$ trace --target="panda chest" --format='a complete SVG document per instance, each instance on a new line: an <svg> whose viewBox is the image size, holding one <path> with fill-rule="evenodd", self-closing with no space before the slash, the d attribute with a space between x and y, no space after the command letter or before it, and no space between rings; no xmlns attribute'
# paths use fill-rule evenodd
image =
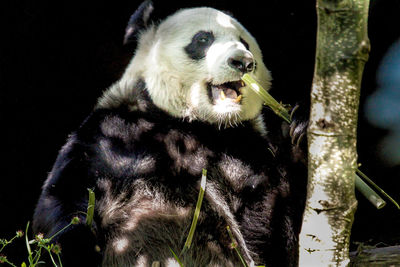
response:
<svg viewBox="0 0 400 267"><path fill-rule="evenodd" d="M255 188L259 182L251 182L266 179L265 174L269 172L267 164L269 156L265 143L262 139L256 136L247 136L239 132L239 134L228 132L201 131L200 134L192 131L182 131L174 129L164 134L159 134L157 138L163 148L162 157L167 164L165 173L169 173L170 179L186 187L187 181L192 186L200 181L202 169L208 170L208 177L213 182L218 184L219 188L224 188L228 191L234 191L237 193L241 191L250 184Z"/></svg>
<svg viewBox="0 0 400 267"><path fill-rule="evenodd" d="M198 176L202 171L202 169L207 169L209 162L215 157L216 151L214 151L208 146L202 142L200 138L192 133L178 130L176 129L172 129L165 133L156 134L155 140L160 143L160 155L164 160L164 161L169 163L167 167L175 173L186 173L190 175Z"/></svg>
<svg viewBox="0 0 400 267"><path fill-rule="evenodd" d="M227 247L225 226L233 223L236 213L245 202L240 200L240 193L248 188L261 185L266 178L263 174L266 170L249 151L259 154L260 148L245 140L239 141L244 136L220 133L212 130L193 131L197 129L184 130L175 128L153 128L152 131L144 132L125 142L119 140L114 144L112 140L108 140L107 153L112 153L105 157L109 160L119 158L119 165L109 164L110 168L116 168L112 179L106 178L98 180L98 188L102 196L98 204L99 214L102 219L101 226L109 232L110 239L106 248L106 261L132 254L139 255L149 262L172 257L169 247L178 250L182 248L192 219L200 187L202 169L207 169L207 183L200 218L196 229L195 246L207 250L211 258L216 257ZM121 162L120 157L125 157L131 159ZM210 245L210 249L204 247L204 242ZM167 244L155 248L154 244ZM219 221L219 227L215 226L215 221ZM155 254L160 258L151 258Z"/></svg>
<svg viewBox="0 0 400 267"><path fill-rule="evenodd" d="M241 191L249 181L258 180L267 172L268 155L265 142L261 137L245 127L237 129L220 130L202 125L189 125L177 127L166 124L157 124L140 119L133 123L114 121L111 123L120 127L103 127L103 138L99 140L97 150L98 159L93 161L96 172L108 177L114 177L112 180L125 188L131 187L133 181L140 179L163 186L173 194L176 190L183 194L192 187L197 188L201 177L202 170L206 169L213 182L223 184L226 190Z"/></svg>

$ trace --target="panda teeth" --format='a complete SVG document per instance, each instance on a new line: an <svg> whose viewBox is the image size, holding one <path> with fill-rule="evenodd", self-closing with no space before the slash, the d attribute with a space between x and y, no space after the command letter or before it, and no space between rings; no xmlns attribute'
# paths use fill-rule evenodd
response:
<svg viewBox="0 0 400 267"><path fill-rule="evenodd" d="M226 98L226 96L223 90L221 90L220 95L221 100L225 100Z"/></svg>
<svg viewBox="0 0 400 267"><path fill-rule="evenodd" d="M245 86L244 82L239 80L240 81L233 81L220 84L216 85L211 83L209 84L210 92L210 96L213 102L216 103L216 101L232 101L232 103L240 104L238 103L240 103L242 99L241 88Z"/></svg>
<svg viewBox="0 0 400 267"><path fill-rule="evenodd" d="M241 101L242 97L242 95L239 95L234 101L235 103L239 103Z"/></svg>

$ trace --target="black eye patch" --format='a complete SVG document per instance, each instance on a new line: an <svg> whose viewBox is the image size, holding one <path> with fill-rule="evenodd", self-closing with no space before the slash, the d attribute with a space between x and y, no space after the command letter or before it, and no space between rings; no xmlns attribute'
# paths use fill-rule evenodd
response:
<svg viewBox="0 0 400 267"><path fill-rule="evenodd" d="M240 42L244 45L247 50L249 50L249 45L241 36L240 38Z"/></svg>
<svg viewBox="0 0 400 267"><path fill-rule="evenodd" d="M204 58L208 49L214 41L215 40L214 36L212 32L200 31L193 36L193 37L190 44L189 44L184 48L186 53L191 59L198 60Z"/></svg>

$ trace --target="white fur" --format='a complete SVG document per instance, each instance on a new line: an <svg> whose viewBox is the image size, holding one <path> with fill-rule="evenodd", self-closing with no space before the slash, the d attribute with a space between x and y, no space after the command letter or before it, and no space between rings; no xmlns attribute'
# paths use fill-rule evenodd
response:
<svg viewBox="0 0 400 267"><path fill-rule="evenodd" d="M192 120L200 120L225 126L235 125L243 120L255 119L262 109L262 102L257 95L248 88L242 88L242 99L241 104L237 104L232 101L220 101L213 104L208 95L207 83L220 84L230 81L240 80L241 74L230 67L227 63L228 58L238 54L252 56L257 64L257 68L251 75L267 89L270 87L270 75L262 60L262 55L259 47L255 40L240 23L233 18L215 9L202 7L182 10L170 16L158 26L151 26L140 35L137 51L121 79L109 89L99 101L98 107L108 108L117 106L116 99L129 99L133 87L138 79L144 79L151 98L157 106L175 117ZM208 50L205 59L195 60L189 58L184 49L191 41L192 36L199 31L210 31L214 34L215 40ZM250 51L238 40L243 39L250 45ZM130 109L137 109L133 105Z"/></svg>

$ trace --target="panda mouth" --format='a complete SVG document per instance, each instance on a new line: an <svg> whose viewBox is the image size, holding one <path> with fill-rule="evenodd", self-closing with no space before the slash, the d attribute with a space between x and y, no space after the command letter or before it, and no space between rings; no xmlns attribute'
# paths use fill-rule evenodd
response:
<svg viewBox="0 0 400 267"><path fill-rule="evenodd" d="M245 86L244 82L240 80L238 81L232 81L217 85L211 83L208 85L209 89L209 95L214 105L220 102L225 102L240 104L242 99L241 88Z"/></svg>

